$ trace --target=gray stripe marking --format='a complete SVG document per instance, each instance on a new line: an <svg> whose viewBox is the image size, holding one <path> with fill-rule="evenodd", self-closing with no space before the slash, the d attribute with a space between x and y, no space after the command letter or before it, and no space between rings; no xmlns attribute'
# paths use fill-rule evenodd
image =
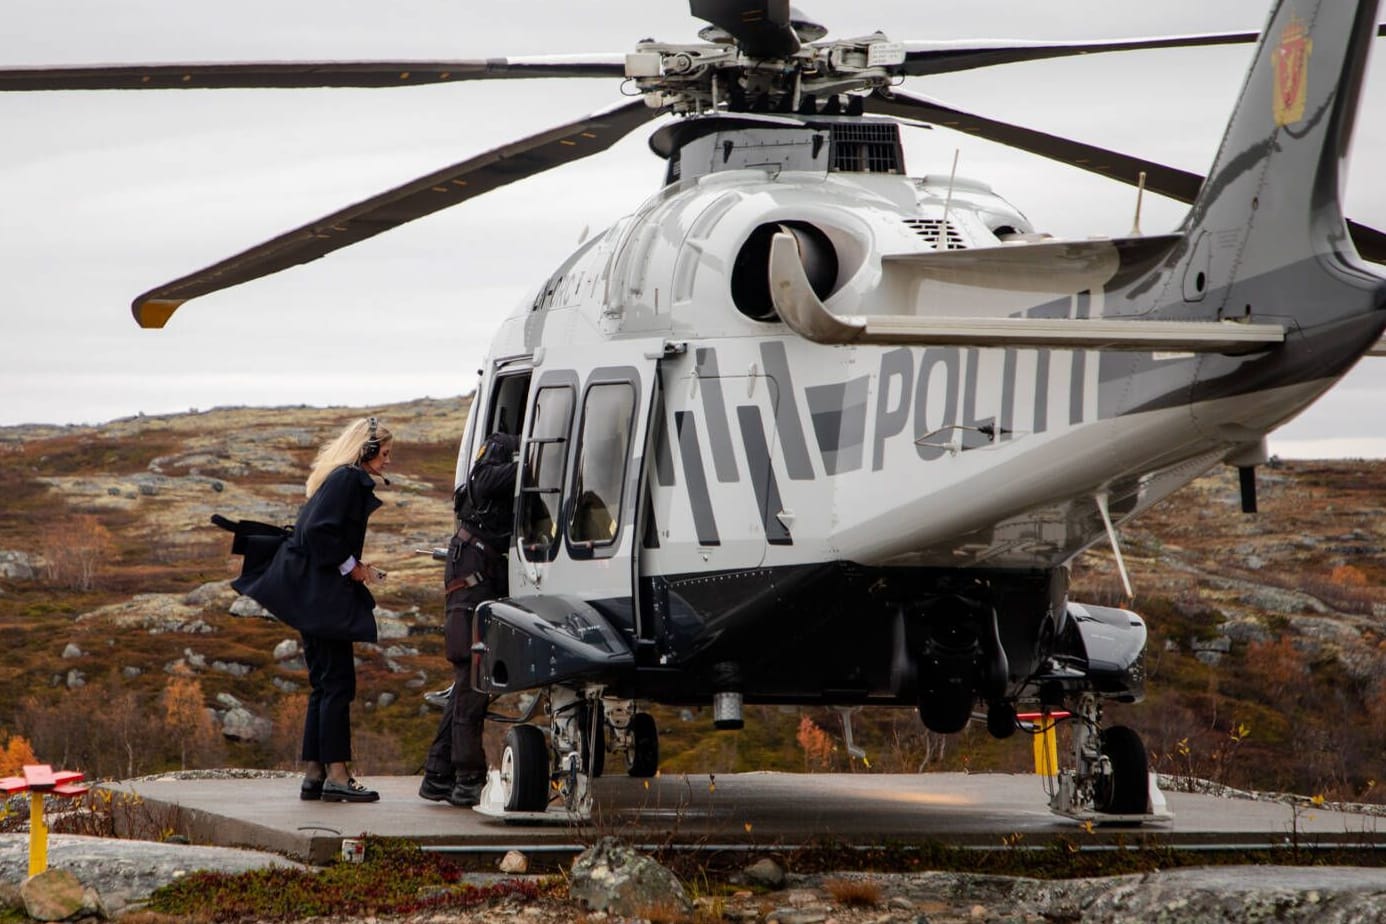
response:
<svg viewBox="0 0 1386 924"><path fill-rule="evenodd" d="M1033 432L1038 433L1047 431L1047 413L1049 400L1050 378L1050 365L1051 353L1047 350L1038 350L1036 363L1034 416L1032 428Z"/></svg>
<svg viewBox="0 0 1386 924"><path fill-rule="evenodd" d="M761 353L766 369L766 374L776 383L778 390L778 400L776 404L776 427L788 474L791 480L813 480L814 473L800 417L784 344L778 341L769 341L761 343Z"/></svg>
<svg viewBox="0 0 1386 924"><path fill-rule="evenodd" d="M1086 365L1087 355L1085 351L1075 350L1072 355L1072 362L1070 382L1070 424L1082 423L1083 418L1084 383L1086 376ZM1090 293L1086 291L1077 294L1075 318L1088 318L1090 313Z"/></svg>
<svg viewBox="0 0 1386 924"><path fill-rule="evenodd" d="M656 514L649 484L647 482L643 500L644 512L644 527L642 540L643 548L654 549L660 548L659 533Z"/></svg>
<svg viewBox="0 0 1386 924"><path fill-rule="evenodd" d="M694 522L699 544L705 546L716 546L720 544L710 497L697 434L696 421L691 412L677 411L675 415L675 424Z"/></svg>
<svg viewBox="0 0 1386 924"><path fill-rule="evenodd" d="M1016 392L1016 382L1018 370L1018 352L1013 349L1007 349L1004 354L1000 419L998 423L999 432L997 434L997 441L1011 438L1014 430L1014 411Z"/></svg>
<svg viewBox="0 0 1386 924"><path fill-rule="evenodd" d="M709 348L700 348L695 351L696 365L705 416L718 480L724 483L737 481L739 477L730 431L729 421L719 371L716 350Z"/></svg>
<svg viewBox="0 0 1386 924"><path fill-rule="evenodd" d="M759 407L752 405L737 406L737 414L748 461L750 479L760 508L765 535L768 543L780 545L793 545L791 532L777 516L783 506L765 435L764 427Z"/></svg>
<svg viewBox="0 0 1386 924"><path fill-rule="evenodd" d="M654 436L654 466L656 478L660 486L667 487L675 485L676 481L668 430L663 392L661 389L657 396L658 403L655 413L654 425L656 429Z"/></svg>
<svg viewBox="0 0 1386 924"><path fill-rule="evenodd" d="M805 393L815 434L826 473L830 475L857 470L862 464L869 377L863 376L845 382L809 387Z"/></svg>

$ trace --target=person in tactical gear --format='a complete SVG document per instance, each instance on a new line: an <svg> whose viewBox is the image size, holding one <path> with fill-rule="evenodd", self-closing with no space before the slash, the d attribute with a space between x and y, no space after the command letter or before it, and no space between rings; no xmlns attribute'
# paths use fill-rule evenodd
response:
<svg viewBox="0 0 1386 924"><path fill-rule="evenodd" d="M473 613L480 603L508 594L506 550L512 533L514 489L517 466L518 436L497 431L488 437L478 453L467 478L454 494L457 529L449 544L445 572L445 651L454 671L454 683L424 766L424 777L419 790L420 797L465 808L478 804L486 780L487 762L482 739L488 696L473 689L471 646Z"/></svg>

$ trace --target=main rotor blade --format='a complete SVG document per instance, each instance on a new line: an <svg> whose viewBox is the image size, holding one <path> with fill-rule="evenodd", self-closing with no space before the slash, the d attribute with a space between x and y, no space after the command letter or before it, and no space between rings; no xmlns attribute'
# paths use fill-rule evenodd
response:
<svg viewBox="0 0 1386 924"><path fill-rule="evenodd" d="M1185 204L1192 204L1202 185L1204 176L1082 142L987 118L950 107L935 101L894 90L889 95L875 94L866 99L866 108L874 112L924 121L966 133L1089 171L1120 182L1137 186L1141 172L1146 174L1145 188ZM1347 225L1358 254L1369 261L1386 264L1386 233L1349 219Z"/></svg>
<svg viewBox="0 0 1386 924"><path fill-rule="evenodd" d="M918 76L954 72L997 65L1062 57L1120 51L1251 43L1259 39L1259 31L1245 31L1134 39L1061 42L1050 42L1002 39L975 41L905 41L906 60L900 69L905 75Z"/></svg>
<svg viewBox="0 0 1386 924"><path fill-rule="evenodd" d="M318 259L336 250L508 184L607 149L623 136L660 113L638 99L496 148L347 207L203 269L143 293L132 302L132 313L142 328L163 327L171 315L184 301Z"/></svg>
<svg viewBox="0 0 1386 924"><path fill-rule="evenodd" d="M789 0L689 0L692 15L715 25L733 37L744 54L757 59L783 57L796 53L800 47L798 38L790 23L791 15Z"/></svg>
<svg viewBox="0 0 1386 924"><path fill-rule="evenodd" d="M906 60L897 71L910 77L954 72L997 65L1071 56L1123 51L1243 44L1255 42L1261 34L1256 30L1131 39L1061 42L1050 42L1000 39L976 41L905 41ZM1378 27L1378 36L1386 36L1386 23Z"/></svg>
<svg viewBox="0 0 1386 924"><path fill-rule="evenodd" d="M64 67L16 67L0 69L0 91L151 89L195 89L348 87L369 88L426 85L466 80L624 76L624 54L589 54L456 60L304 62L247 62L104 65Z"/></svg>
<svg viewBox="0 0 1386 924"><path fill-rule="evenodd" d="M950 107L936 101L894 90L888 95L874 94L866 99L866 108L873 112L919 120L956 130L1054 160L1133 185L1139 183L1139 173L1146 172L1146 189L1185 203L1192 203L1202 184L1203 176L1070 139L987 118Z"/></svg>
<svg viewBox="0 0 1386 924"><path fill-rule="evenodd" d="M1376 229L1348 219L1346 224L1358 254L1365 259L1381 264L1386 264L1386 233Z"/></svg>

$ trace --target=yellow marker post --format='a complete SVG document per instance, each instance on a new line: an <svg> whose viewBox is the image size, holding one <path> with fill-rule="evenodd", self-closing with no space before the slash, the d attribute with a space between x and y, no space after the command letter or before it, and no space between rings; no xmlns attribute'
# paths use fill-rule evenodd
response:
<svg viewBox="0 0 1386 924"><path fill-rule="evenodd" d="M1039 721L1039 732L1032 737L1035 765L1035 774L1053 776L1057 774L1058 762L1057 758L1056 723L1053 718L1046 716Z"/></svg>
<svg viewBox="0 0 1386 924"><path fill-rule="evenodd" d="M1056 776L1059 771L1058 765L1056 728L1058 720L1069 717L1070 713L1063 711L1024 713L1017 716L1018 720L1033 722L1032 744L1035 766L1035 773L1039 775Z"/></svg>
<svg viewBox="0 0 1386 924"><path fill-rule="evenodd" d="M44 796L42 792L30 790L30 802L29 873L30 877L40 874L48 869L48 832L44 816Z"/></svg>
<svg viewBox="0 0 1386 924"><path fill-rule="evenodd" d="M88 787L80 782L84 774L74 771L53 771L49 765L24 765L23 776L0 778L0 793L13 794L28 792L30 800L29 876L39 875L48 868L48 831L44 816L44 798L47 793L67 797L77 796L86 792Z"/></svg>

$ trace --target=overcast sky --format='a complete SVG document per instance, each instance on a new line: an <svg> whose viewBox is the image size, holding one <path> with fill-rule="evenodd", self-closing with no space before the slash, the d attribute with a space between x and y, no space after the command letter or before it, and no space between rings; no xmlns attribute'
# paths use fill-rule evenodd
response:
<svg viewBox="0 0 1386 924"><path fill-rule="evenodd" d="M161 331L140 331L128 311L134 295L328 212L424 173L619 100L619 80L478 82L396 90L194 91L0 94L0 310L0 425L27 422L79 423L226 405L367 404L467 393L496 323L574 247L585 230L599 231L655 190L663 171L638 130L606 154L523 182L302 267L191 302ZM443 58L628 50L641 38L695 42L698 26L681 0L474 2L470 0L253 0L221 5L172 0L7 0L0 55L4 65L244 60ZM1131 53L1019 65L909 82L907 89L972 110L1199 172L1207 170L1248 62L1248 48L1215 48ZM878 0L825 0L797 5L840 38L881 30L897 40L967 38L1081 39L1261 28L1269 0L1170 0L1146 5L1095 0ZM959 174L987 181L1043 230L1065 237L1127 234L1136 196L1126 187L944 130L912 130L906 140L911 174L947 172L957 149ZM1386 395L1385 360L1368 360L1309 412L1272 437L1272 450L1287 456L1386 455L1386 415L1362 413ZM1386 149L1386 66L1377 61L1369 75L1346 193L1348 215L1386 229L1386 183L1365 171ZM1177 226L1184 207L1148 197L1141 230L1155 234Z"/></svg>

